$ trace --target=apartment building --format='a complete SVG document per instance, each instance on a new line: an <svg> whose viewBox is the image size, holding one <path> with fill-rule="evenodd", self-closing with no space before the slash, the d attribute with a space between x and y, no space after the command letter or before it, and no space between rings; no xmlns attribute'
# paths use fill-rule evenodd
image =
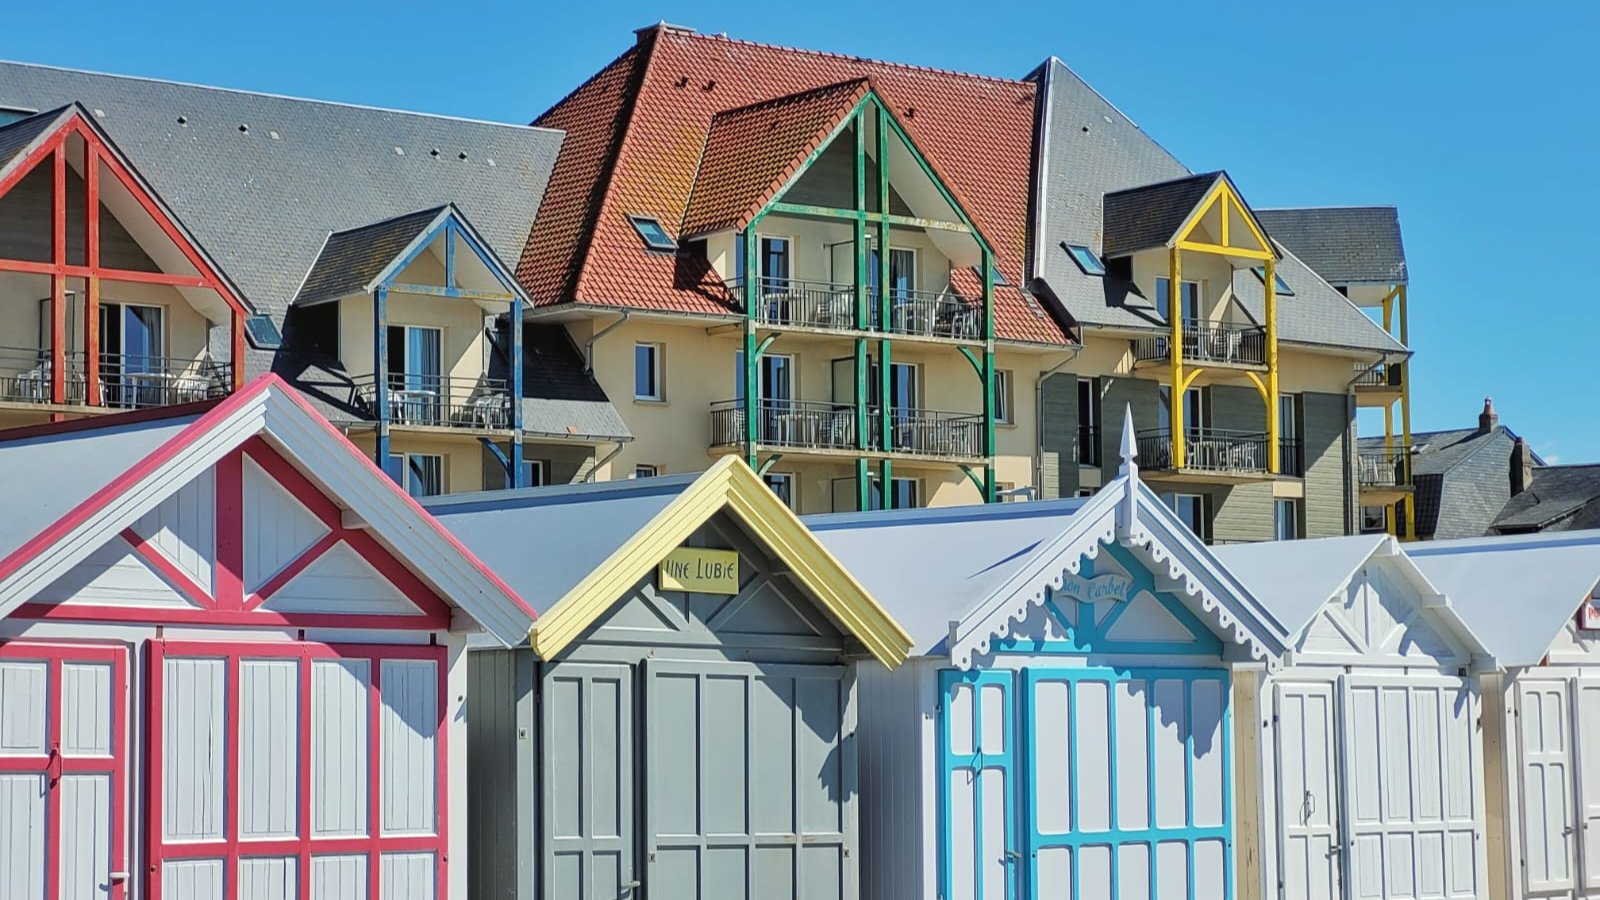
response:
<svg viewBox="0 0 1600 900"><path fill-rule="evenodd" d="M34 66L0 63L0 346L0 426L212 400L234 391L246 378L273 371L291 384L408 490L419 495L586 478L627 433L563 329L520 324L530 299L507 262L521 254L563 136L553 131Z"/></svg>
<svg viewBox="0 0 1600 900"><path fill-rule="evenodd" d="M1124 405L1132 408L1143 473L1207 540L1233 541L1348 533L1360 528L1361 506L1393 502L1364 488L1353 428L1358 405L1404 397L1405 273L1395 217L1385 293L1323 246L1362 245L1361 221L1256 209L1228 173L1189 170L1056 59L1017 79L986 77L745 42L662 24L637 31L633 45L525 128L22 65L0 63L0 106L12 110L14 140L45 111L80 104L86 118L214 270L173 259L163 313L126 312L132 292L94 301L96 328L77 328L101 271L54 261L49 203L34 198L35 242L6 342L20 347L5 414L35 419L224 394L242 373L273 371L293 384L415 494L703 470L724 454L744 457L797 512L941 505L1090 493L1109 478ZM105 358L95 392L73 370L74 352ZM1357 308L1372 303L1400 316L1396 335ZM115 263L116 273L158 268L166 258L146 248L150 262ZM137 226L103 237L145 248ZM63 197L77 190L70 153Z"/></svg>

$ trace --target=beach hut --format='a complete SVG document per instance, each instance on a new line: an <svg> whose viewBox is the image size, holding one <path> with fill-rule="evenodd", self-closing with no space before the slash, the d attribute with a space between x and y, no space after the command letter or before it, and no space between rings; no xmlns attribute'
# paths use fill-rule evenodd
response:
<svg viewBox="0 0 1600 900"><path fill-rule="evenodd" d="M1234 894L1234 746L1231 698L1234 664L1272 665L1286 649L1287 631L1138 477L1129 446L1120 475L1090 499L826 516L806 520L818 537L912 633L914 659L901 669L863 671L859 720L863 827L863 895L888 900L1032 900L1036 898L1231 898Z"/></svg>
<svg viewBox="0 0 1600 900"><path fill-rule="evenodd" d="M859 887L856 672L901 664L909 651L910 638L741 460L728 456L702 474L436 498L429 509L540 612L528 648L473 653L469 713L473 896L552 900L606 898L854 900Z"/></svg>
<svg viewBox="0 0 1600 900"><path fill-rule="evenodd" d="M440 899L466 896L464 869L451 863L466 856L463 701L467 631L510 644L525 639L533 613L281 381L269 376L218 402L20 428L0 439L0 628L0 894L6 897L201 900L302 897Z"/></svg>
<svg viewBox="0 0 1600 900"><path fill-rule="evenodd" d="M1357 536L1219 547L1215 553L1270 611L1292 628L1291 648L1279 669L1237 682L1238 706L1256 708L1255 761L1239 767L1260 775L1240 782L1239 803L1257 806L1256 835L1240 835L1241 846L1261 848L1259 866L1241 866L1240 897L1319 898L1476 898L1493 896L1486 888L1485 780L1478 675L1494 668L1490 654L1392 536Z"/></svg>
<svg viewBox="0 0 1600 900"><path fill-rule="evenodd" d="M1600 898L1600 610L1595 600L1600 579L1600 530L1420 543L1406 548L1430 581L1446 592L1465 621L1492 651L1501 672L1483 677L1483 712L1487 792L1488 896L1499 898Z"/></svg>

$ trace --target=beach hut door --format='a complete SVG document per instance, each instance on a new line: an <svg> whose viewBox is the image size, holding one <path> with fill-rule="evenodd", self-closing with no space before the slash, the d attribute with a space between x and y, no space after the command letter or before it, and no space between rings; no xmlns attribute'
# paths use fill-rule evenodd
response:
<svg viewBox="0 0 1600 900"><path fill-rule="evenodd" d="M1280 857L1278 861L1280 896L1286 900L1301 900L1341 896L1343 840L1340 833L1340 803L1336 789L1335 692L1332 683L1278 683L1275 689L1275 703L1278 812Z"/></svg>
<svg viewBox="0 0 1600 900"><path fill-rule="evenodd" d="M1562 680L1517 680L1517 704L1523 832L1522 874L1527 893L1571 891L1575 884L1575 823L1572 806L1573 784L1569 682Z"/></svg>
<svg viewBox="0 0 1600 900"><path fill-rule="evenodd" d="M1576 727L1577 772L1579 791L1579 819L1576 829L1581 851L1581 869L1585 894L1600 890L1600 679L1577 679L1574 688L1577 708Z"/></svg>
<svg viewBox="0 0 1600 900"><path fill-rule="evenodd" d="M543 896L554 898L613 898L632 900L636 893L634 807L633 673L628 665L563 662L545 666L541 687L543 829Z"/></svg>

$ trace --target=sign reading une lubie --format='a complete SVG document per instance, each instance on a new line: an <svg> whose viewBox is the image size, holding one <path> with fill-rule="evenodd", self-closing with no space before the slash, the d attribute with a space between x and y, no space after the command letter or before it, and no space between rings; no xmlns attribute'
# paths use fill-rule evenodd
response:
<svg viewBox="0 0 1600 900"><path fill-rule="evenodd" d="M739 592L738 556L737 551L681 547L670 552L658 566L658 587L663 590L732 595Z"/></svg>
<svg viewBox="0 0 1600 900"><path fill-rule="evenodd" d="M1063 581L1062 587L1055 592L1058 596L1085 602L1108 601L1127 601L1132 583L1131 579L1125 575L1116 573L1108 573L1088 579L1069 575Z"/></svg>

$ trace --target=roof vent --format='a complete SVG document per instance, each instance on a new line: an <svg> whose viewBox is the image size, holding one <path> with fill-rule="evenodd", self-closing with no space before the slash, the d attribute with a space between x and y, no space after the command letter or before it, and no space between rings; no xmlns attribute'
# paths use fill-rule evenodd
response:
<svg viewBox="0 0 1600 900"><path fill-rule="evenodd" d="M906 112L906 118L909 119L914 118L916 112L914 107L907 107Z"/></svg>
<svg viewBox="0 0 1600 900"><path fill-rule="evenodd" d="M490 167L495 167L496 165L495 161L491 158L486 158L486 164Z"/></svg>
<svg viewBox="0 0 1600 900"><path fill-rule="evenodd" d="M687 75L681 77L675 82L675 86L680 89L687 87L689 83L689 79Z"/></svg>
<svg viewBox="0 0 1600 900"><path fill-rule="evenodd" d="M716 85L716 79L708 79L704 85L703 90L708 92L714 89Z"/></svg>
<svg viewBox="0 0 1600 900"><path fill-rule="evenodd" d="M186 116L181 115L177 117L177 123L181 126L187 126L188 120Z"/></svg>
<svg viewBox="0 0 1600 900"><path fill-rule="evenodd" d="M241 123L238 127L239 132L242 134L249 134L249 128L248 124Z"/></svg>
<svg viewBox="0 0 1600 900"><path fill-rule="evenodd" d="M464 161L468 159L468 154L464 151L460 151L458 154L458 159Z"/></svg>
<svg viewBox="0 0 1600 900"><path fill-rule="evenodd" d="M430 156L437 158L440 156L440 152L437 147L430 150Z"/></svg>
<svg viewBox="0 0 1600 900"><path fill-rule="evenodd" d="M105 111L97 108L92 111L94 115L98 118L104 118L106 115Z"/></svg>
<svg viewBox="0 0 1600 900"><path fill-rule="evenodd" d="M269 130L268 134L271 139L276 140L281 140L281 136L277 131L273 130Z"/></svg>
<svg viewBox="0 0 1600 900"><path fill-rule="evenodd" d="M404 156L405 152L402 147L396 146L393 148L395 155L400 156Z"/></svg>

